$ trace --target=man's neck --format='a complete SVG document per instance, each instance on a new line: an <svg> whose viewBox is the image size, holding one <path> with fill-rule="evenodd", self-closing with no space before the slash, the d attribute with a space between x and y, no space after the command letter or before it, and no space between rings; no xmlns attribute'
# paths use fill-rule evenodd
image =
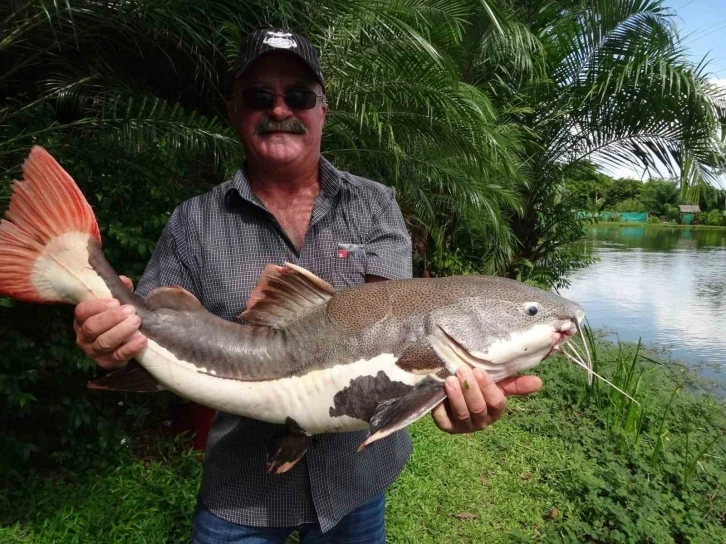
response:
<svg viewBox="0 0 726 544"><path fill-rule="evenodd" d="M312 190L317 193L319 189L319 173L318 160L313 161L306 161L305 165L296 165L277 167L267 164L263 165L248 161L246 169L246 174L253 190L258 196L267 195L294 195L301 192L308 192Z"/></svg>
<svg viewBox="0 0 726 544"><path fill-rule="evenodd" d="M308 228L315 201L320 191L318 161L310 162L305 162L305 168L298 165L293 168L282 168L278 169L267 164L264 168L250 160L247 165L247 175L253 192L261 201L266 208L275 218L298 252L301 250Z"/></svg>

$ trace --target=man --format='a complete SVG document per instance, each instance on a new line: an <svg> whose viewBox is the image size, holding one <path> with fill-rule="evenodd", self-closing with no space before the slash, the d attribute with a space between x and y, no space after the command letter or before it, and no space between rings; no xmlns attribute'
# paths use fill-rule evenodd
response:
<svg viewBox="0 0 726 544"><path fill-rule="evenodd" d="M136 292L144 297L153 287L176 284L192 292L208 310L229 320L240 314L265 264L293 262L312 271L338 289L371 281L409 277L411 273L411 243L392 191L384 186L337 170L319 154L326 111L324 82L314 48L305 37L277 29L251 33L242 44L227 105L229 118L246 151L246 164L231 180L179 206L172 215ZM397 432L360 453L355 452L366 433L327 434L315 437L311 448L295 467L283 475L268 475L264 469L266 444L278 426L218 412L208 439L200 498L194 519L194 543L282 543L293 528L300 528L302 542L384 543L383 492L401 472L411 450L408 432ZM454 433L481 430L501 415L506 404L505 393L524 394L537 390L541 384L537 378L511 379L498 387L483 373L463 370L445 383L449 401L434 411L435 423L444 431ZM117 301L87 301L76 307L77 344L103 368L119 367L145 347L146 338L138 332L139 320L130 307L120 307Z"/></svg>

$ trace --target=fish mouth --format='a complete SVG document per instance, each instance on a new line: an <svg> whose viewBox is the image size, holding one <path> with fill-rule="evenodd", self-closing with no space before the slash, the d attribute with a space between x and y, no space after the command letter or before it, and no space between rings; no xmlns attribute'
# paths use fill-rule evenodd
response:
<svg viewBox="0 0 726 544"><path fill-rule="evenodd" d="M555 326L551 342L552 349L557 350L562 346L573 336L579 331L579 322L574 318L567 318Z"/></svg>
<svg viewBox="0 0 726 544"><path fill-rule="evenodd" d="M588 371L588 384L592 385L594 375L593 370L592 359L587 345L588 341L583 330L583 325L585 314L582 309L578 309L574 317L568 318L563 318L562 322L555 326L552 348L546 357L549 357L554 351L559 351L571 361L584 368ZM574 342L568 344L569 340L578 332L582 340L582 351L576 347ZM559 349L565 347L569 349Z"/></svg>

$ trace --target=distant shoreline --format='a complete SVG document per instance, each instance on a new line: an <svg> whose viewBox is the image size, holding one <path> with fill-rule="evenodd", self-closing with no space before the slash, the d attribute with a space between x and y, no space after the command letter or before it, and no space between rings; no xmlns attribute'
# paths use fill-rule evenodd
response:
<svg viewBox="0 0 726 544"><path fill-rule="evenodd" d="M726 230L726 226L698 225L687 225L672 223L662 223L656 224L650 223L624 222L618 222L600 221L593 224L587 224L586 227L599 227L603 226L624 227L635 227L658 228L692 229L705 230Z"/></svg>

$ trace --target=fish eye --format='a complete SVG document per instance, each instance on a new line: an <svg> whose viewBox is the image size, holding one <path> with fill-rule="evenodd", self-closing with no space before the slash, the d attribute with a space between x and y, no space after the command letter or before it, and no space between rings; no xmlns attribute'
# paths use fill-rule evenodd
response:
<svg viewBox="0 0 726 544"><path fill-rule="evenodd" d="M523 305L525 314L529 316L534 316L538 313L540 309L540 305L538 303L534 302L527 302Z"/></svg>

